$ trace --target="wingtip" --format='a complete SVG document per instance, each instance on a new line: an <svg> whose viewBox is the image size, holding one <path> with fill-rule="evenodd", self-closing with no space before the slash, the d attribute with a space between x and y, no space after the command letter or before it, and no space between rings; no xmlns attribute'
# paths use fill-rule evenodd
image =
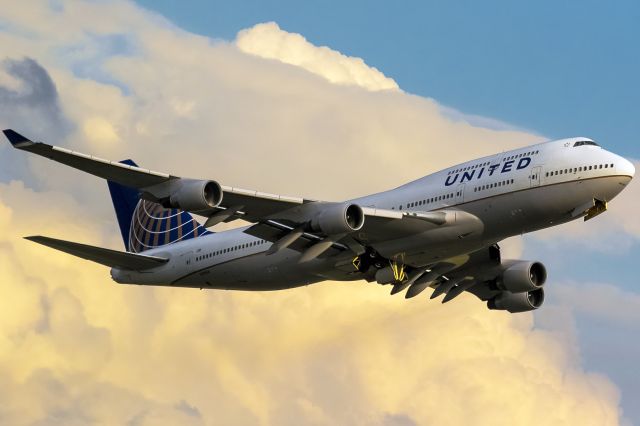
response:
<svg viewBox="0 0 640 426"><path fill-rule="evenodd" d="M4 129L3 132L5 136L14 147L19 147L24 145L33 143L32 141L12 129Z"/></svg>

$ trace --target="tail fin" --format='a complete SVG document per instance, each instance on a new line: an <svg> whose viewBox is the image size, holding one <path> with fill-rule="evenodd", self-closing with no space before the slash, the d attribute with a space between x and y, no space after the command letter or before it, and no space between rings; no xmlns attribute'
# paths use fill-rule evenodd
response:
<svg viewBox="0 0 640 426"><path fill-rule="evenodd" d="M138 190L111 181L107 181L126 251L137 253L153 248L212 233L198 223L189 213L176 209L166 209L156 203L141 199ZM131 160L125 160L120 162L132 166L138 166Z"/></svg>

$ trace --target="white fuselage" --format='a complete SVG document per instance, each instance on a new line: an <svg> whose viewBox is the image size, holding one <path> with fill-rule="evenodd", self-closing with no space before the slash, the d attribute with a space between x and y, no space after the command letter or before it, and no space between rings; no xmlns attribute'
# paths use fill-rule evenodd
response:
<svg viewBox="0 0 640 426"><path fill-rule="evenodd" d="M375 251L388 258L400 255L408 266L423 266L441 260L475 251L508 237L549 227L582 217L585 209L596 200L606 203L623 190L635 173L633 165L625 159L601 148L585 138L573 138L544 143L486 157L448 168L391 190L351 200L360 206L408 212L423 212L453 208L473 214L480 219L482 229L470 229L469 236L451 239L450 235L434 233L413 235L376 244ZM272 243L244 233L245 227L193 239L146 251L147 254L171 258L167 264L152 270L136 272L113 269L112 276L117 282L192 287L255 290L272 290L299 286L330 279L358 279L363 277L342 272L336 265L349 261L354 255L347 253L299 264L300 252L286 249L271 256L265 254Z"/></svg>

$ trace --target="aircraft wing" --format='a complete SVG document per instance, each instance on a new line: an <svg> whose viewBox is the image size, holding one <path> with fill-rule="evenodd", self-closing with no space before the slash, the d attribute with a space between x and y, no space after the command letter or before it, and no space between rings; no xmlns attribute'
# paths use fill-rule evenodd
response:
<svg viewBox="0 0 640 426"><path fill-rule="evenodd" d="M3 132L14 148L33 153L91 174L105 179L114 181L126 186L137 188L142 188L163 183L178 178L174 176L116 162L110 161L40 142L34 142L10 129L3 130Z"/></svg>
<svg viewBox="0 0 640 426"><path fill-rule="evenodd" d="M405 280L394 285L391 294L395 294L406 289L405 298L413 298L429 287L435 289L429 298L434 299L442 295L442 303L447 303L465 292L469 292L488 304L489 309L505 310L512 313L531 311L538 308L544 300L544 291L543 286L546 279L546 273L542 265L542 276L539 268L533 269L537 262L523 260L509 259L505 260L501 259L499 245L494 245L468 254L447 259L422 269L418 268L409 271ZM501 286L506 286L504 279L509 271L513 274L520 274L521 280L526 273L526 279L533 281L528 284L529 289L511 290Z"/></svg>
<svg viewBox="0 0 640 426"><path fill-rule="evenodd" d="M161 198L169 190L178 186L185 178L107 160L41 142L34 142L11 129L7 129L3 132L14 148L33 153L99 177L130 187L135 188L156 198ZM210 217L217 214L207 225L211 226L218 222L241 218L251 222L255 222L284 210L297 206L310 201L297 197L291 197L227 186L220 186L223 192L221 205L195 212Z"/></svg>
<svg viewBox="0 0 640 426"><path fill-rule="evenodd" d="M281 213L287 220L266 219L246 229L245 233L273 242L272 251L277 251L283 248L290 248L303 253L302 261L310 260L316 257L323 257L325 250L329 255L342 251L349 250L358 255L362 254L366 251L365 246L370 246L379 251L380 245L393 240L415 235L428 236L435 248L440 244L458 240L476 232L481 232L484 225L476 216L460 210L448 209L431 212L406 212L391 210L368 208L362 208L365 218L363 227L359 230L345 235L323 237L299 227L300 223L296 223L286 211ZM295 209L298 214L300 209Z"/></svg>
<svg viewBox="0 0 640 426"><path fill-rule="evenodd" d="M484 248L466 255L456 256L428 266L428 269L416 269L408 274L408 280L395 285L390 294L395 294L407 288L405 298L413 298L429 287L435 288L430 298L433 299L443 295L442 303L449 302L467 290L482 300L485 301L497 295L499 291L487 284L503 271L499 245L494 245L488 248Z"/></svg>

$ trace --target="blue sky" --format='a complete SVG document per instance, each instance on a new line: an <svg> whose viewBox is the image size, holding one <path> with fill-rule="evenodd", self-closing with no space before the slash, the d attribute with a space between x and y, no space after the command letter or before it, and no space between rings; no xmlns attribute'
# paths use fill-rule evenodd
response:
<svg viewBox="0 0 640 426"><path fill-rule="evenodd" d="M277 1L273 2L252 1L222 2L199 0L184 2L142 0L138 3L165 16L182 28L215 38L233 39L238 31L260 22L275 21L285 30L302 34L314 44L329 46L346 54L360 57L396 80L405 91L434 98L440 102L468 113L494 117L552 138L580 135L592 137L621 154L636 158L640 157L637 119L640 115L640 85L636 84L640 69L637 42L640 38L637 24L640 20L640 3L625 0L612 3L591 0L576 2L539 1L527 3L495 0L490 2L456 1L395 2L367 1L336 1L314 2Z"/></svg>

